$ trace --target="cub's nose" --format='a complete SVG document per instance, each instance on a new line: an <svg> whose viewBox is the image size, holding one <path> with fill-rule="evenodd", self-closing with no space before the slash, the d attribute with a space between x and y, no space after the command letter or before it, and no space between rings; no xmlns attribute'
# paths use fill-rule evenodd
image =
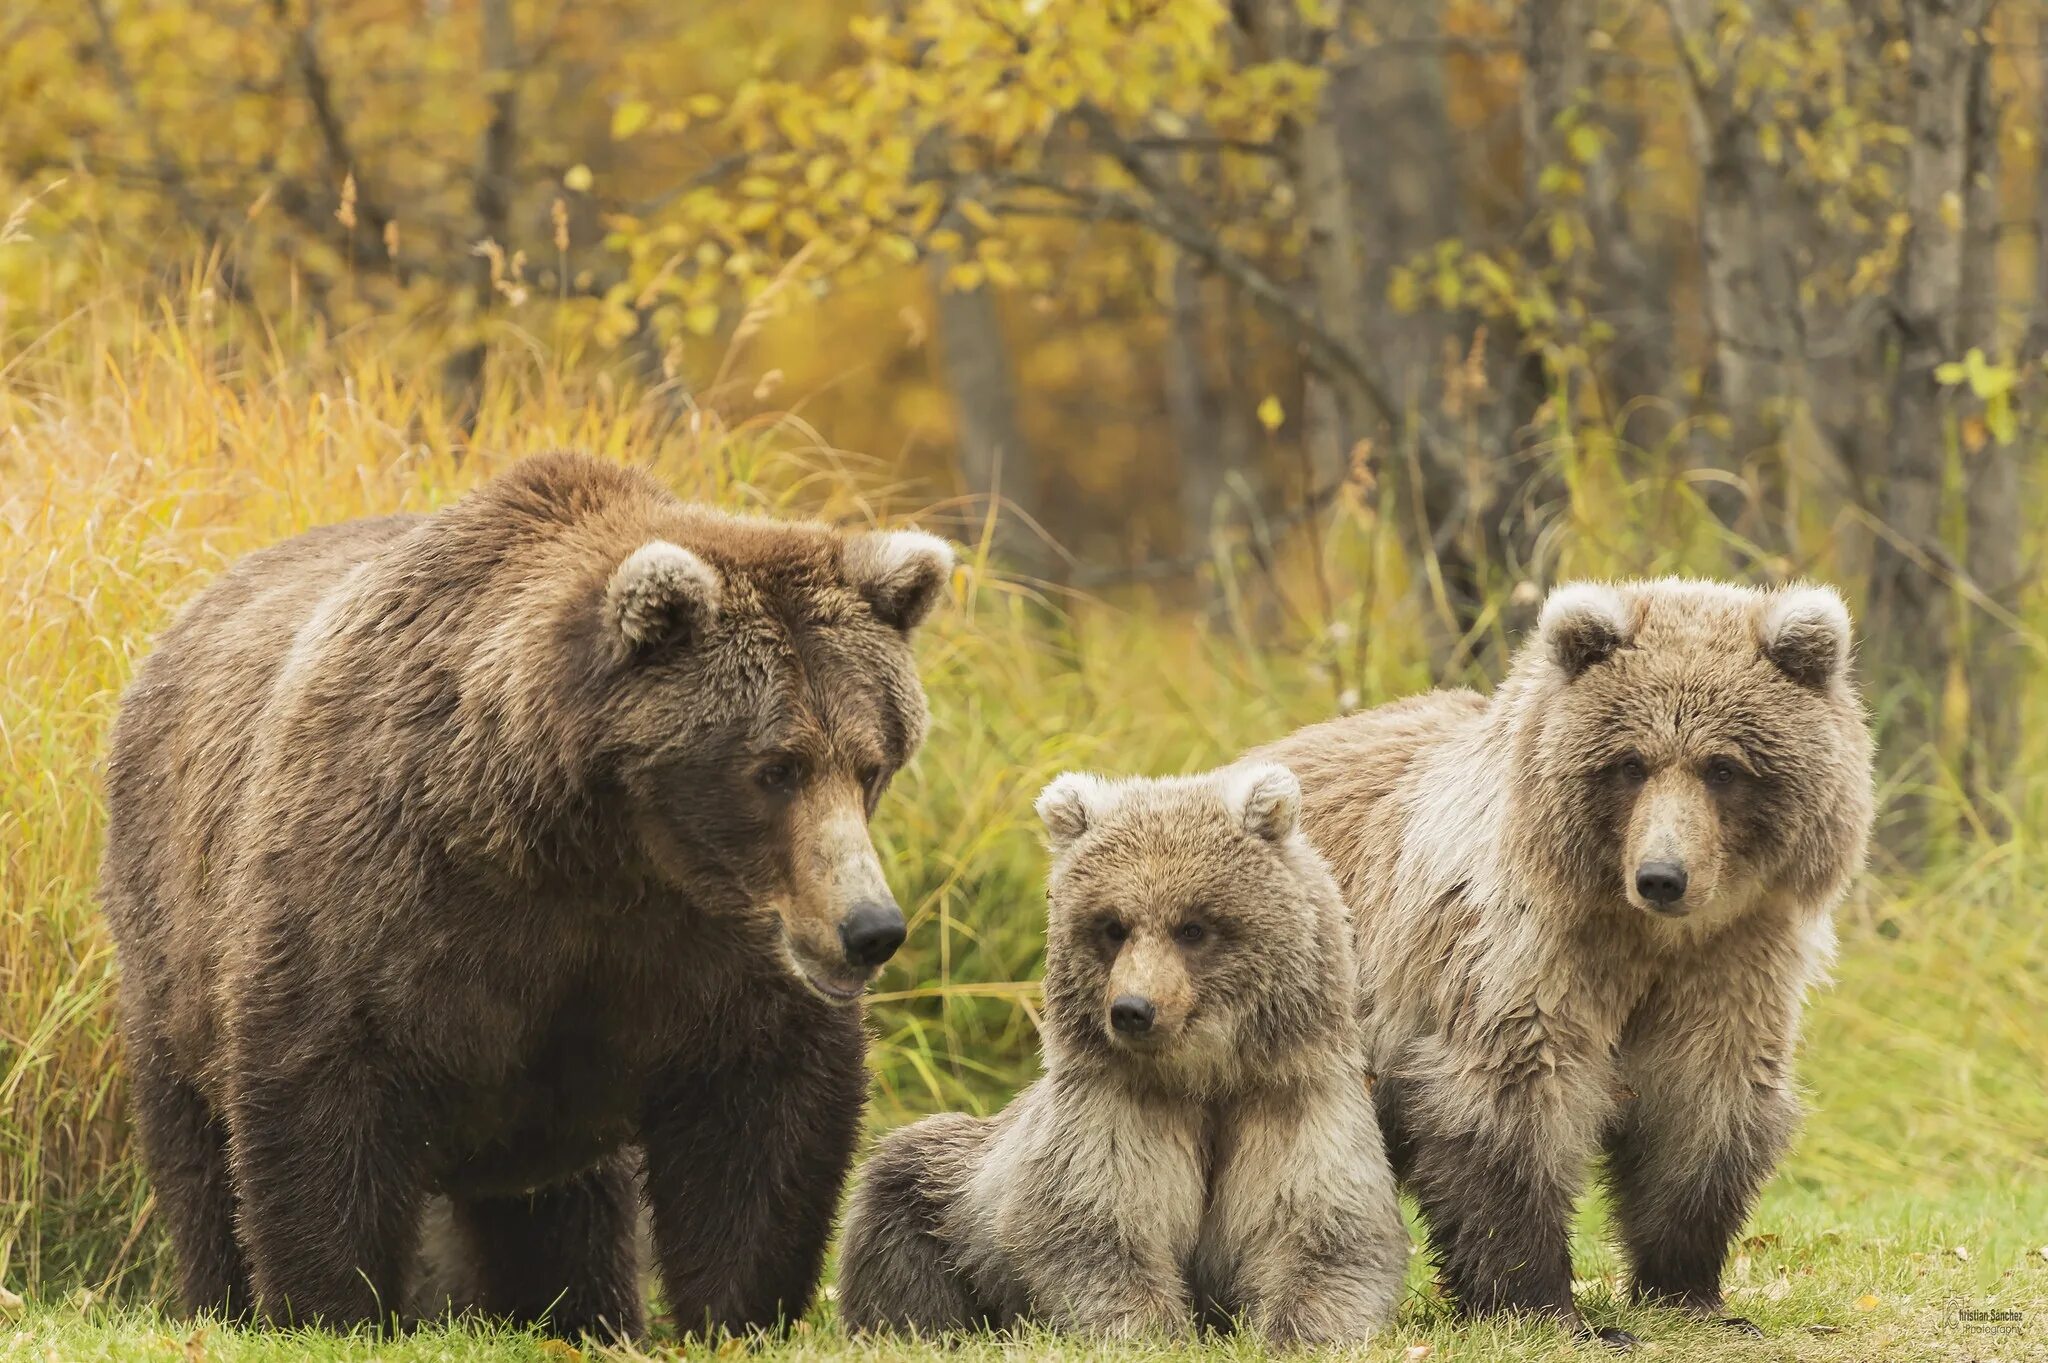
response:
<svg viewBox="0 0 2048 1363"><path fill-rule="evenodd" d="M1112 1027L1118 1032L1130 1036L1138 1036L1149 1032L1155 1020L1156 1010L1151 1000L1135 995L1120 995L1110 1005L1110 1019Z"/></svg>
<svg viewBox="0 0 2048 1363"><path fill-rule="evenodd" d="M890 959L905 940L906 924L900 909L893 903L871 901L856 905L840 923L839 933L847 959L854 966L861 969L874 969Z"/></svg>
<svg viewBox="0 0 2048 1363"><path fill-rule="evenodd" d="M1669 906L1683 899L1689 879L1683 865L1669 861L1645 862L1636 872L1636 889L1643 899L1657 906Z"/></svg>

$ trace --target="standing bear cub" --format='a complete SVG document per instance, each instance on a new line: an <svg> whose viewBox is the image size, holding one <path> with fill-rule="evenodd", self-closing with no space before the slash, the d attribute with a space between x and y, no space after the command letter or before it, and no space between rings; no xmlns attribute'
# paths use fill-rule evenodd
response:
<svg viewBox="0 0 2048 1363"><path fill-rule="evenodd" d="M1110 1335L1173 1332L1235 1316L1277 1343L1359 1341L1392 1315L1410 1248L1373 1114L1356 1026L1355 968L1346 913L1325 865L1296 830L1299 788L1292 774L1268 763L1187 778L1116 781L1072 774L1057 779L1038 800L1053 854L1045 982L1045 1074L992 1120L941 1114L891 1134L864 1168L842 1240L839 1299L849 1329L909 1328L931 1334L1023 1320Z"/></svg>
<svg viewBox="0 0 2048 1363"><path fill-rule="evenodd" d="M1803 997L1832 959L1831 913L1862 865L1873 806L1870 737L1850 676L1850 620L1838 595L1823 587L1759 590L1697 581L1561 587L1493 697L1443 690L1307 729L1258 753L1300 773L1306 831L1334 867L1354 916L1365 985L1365 1035L1388 1152L1421 1206L1445 1284L1465 1313L1537 1310L1575 1324L1568 1221L1590 1159L1603 1150L1636 1298L1718 1315L1724 1254L1785 1145L1799 1111L1792 1073Z"/></svg>
<svg viewBox="0 0 2048 1363"><path fill-rule="evenodd" d="M951 551L933 537L744 519L682 504L643 474L576 455L533 458L439 512L320 529L243 560L180 615L126 694L112 742L103 898L119 948L124 1029L143 1153L175 1245L186 1308L342 1327L390 1317L407 1297L427 1198L446 1197L476 1308L573 1332L632 1335L642 1324L635 1218L644 1192L667 1300L683 1328L766 1326L806 1308L854 1143L867 1090L858 996L906 931L867 834L867 819L928 724L907 638L947 582Z"/></svg>

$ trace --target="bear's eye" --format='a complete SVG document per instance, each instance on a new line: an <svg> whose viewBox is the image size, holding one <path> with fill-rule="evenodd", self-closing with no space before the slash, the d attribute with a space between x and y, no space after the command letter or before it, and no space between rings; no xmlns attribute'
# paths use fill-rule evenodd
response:
<svg viewBox="0 0 2048 1363"><path fill-rule="evenodd" d="M891 779L891 773L883 768L874 766L859 775L868 814L872 816Z"/></svg>
<svg viewBox="0 0 2048 1363"><path fill-rule="evenodd" d="M790 796L800 788L806 771L801 759L791 755L772 757L756 769L755 780L762 789L777 796Z"/></svg>
<svg viewBox="0 0 2048 1363"><path fill-rule="evenodd" d="M1115 919L1104 919L1100 926L1100 933L1106 941L1112 944L1121 944L1126 941L1129 935L1129 928L1122 922Z"/></svg>
<svg viewBox="0 0 2048 1363"><path fill-rule="evenodd" d="M1623 780L1631 784L1640 784L1648 779L1648 770L1646 762L1639 755L1631 754L1624 757L1617 762L1614 769Z"/></svg>
<svg viewBox="0 0 2048 1363"><path fill-rule="evenodd" d="M1191 921L1180 924L1173 932L1175 941L1184 946L1193 946L1203 941L1207 935L1207 931L1203 924Z"/></svg>
<svg viewBox="0 0 2048 1363"><path fill-rule="evenodd" d="M1705 781L1711 786L1725 787L1734 784L1742 773L1734 762L1726 758L1715 758L1708 762L1703 773Z"/></svg>

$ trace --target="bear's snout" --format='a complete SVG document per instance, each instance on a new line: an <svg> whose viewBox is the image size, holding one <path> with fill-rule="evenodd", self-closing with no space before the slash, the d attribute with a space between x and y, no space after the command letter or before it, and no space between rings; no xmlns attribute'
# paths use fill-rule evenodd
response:
<svg viewBox="0 0 2048 1363"><path fill-rule="evenodd" d="M1660 913L1684 913L1681 902L1685 895L1688 883L1688 875L1684 866L1676 861L1658 860L1643 862L1636 871L1635 882L1637 894Z"/></svg>
<svg viewBox="0 0 2048 1363"><path fill-rule="evenodd" d="M1119 1034L1130 1037L1144 1036L1151 1031L1157 1011L1151 1000L1135 994L1125 994L1117 997L1109 1007L1111 1027Z"/></svg>
<svg viewBox="0 0 2048 1363"><path fill-rule="evenodd" d="M906 920L894 901L869 901L856 904L839 925L839 936L849 964L858 970L873 970L888 961L902 945L906 936Z"/></svg>

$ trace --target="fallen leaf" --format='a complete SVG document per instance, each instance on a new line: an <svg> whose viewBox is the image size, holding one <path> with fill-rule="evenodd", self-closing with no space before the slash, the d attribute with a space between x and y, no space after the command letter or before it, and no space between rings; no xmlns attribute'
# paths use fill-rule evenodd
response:
<svg viewBox="0 0 2048 1363"><path fill-rule="evenodd" d="M1260 402L1257 408L1257 417L1263 427L1269 432L1277 431L1285 419L1284 408L1277 397L1269 395Z"/></svg>
<svg viewBox="0 0 2048 1363"><path fill-rule="evenodd" d="M1866 1312L1874 1309L1881 1304L1881 1299L1873 1294L1865 1294L1857 1299L1854 1304L1857 1310Z"/></svg>
<svg viewBox="0 0 2048 1363"><path fill-rule="evenodd" d="M0 1285L0 1314L14 1315L23 1310L25 1304L23 1297Z"/></svg>
<svg viewBox="0 0 2048 1363"><path fill-rule="evenodd" d="M540 1342L538 1350L544 1357L556 1363L583 1363L584 1355L578 1348L560 1340L548 1339Z"/></svg>
<svg viewBox="0 0 2048 1363"><path fill-rule="evenodd" d="M1415 1363L1429 1356L1432 1351L1431 1346L1427 1344L1415 1344L1406 1349L1403 1356L1409 1363Z"/></svg>
<svg viewBox="0 0 2048 1363"><path fill-rule="evenodd" d="M1809 1333L1817 1335L1830 1335L1840 1332L1841 1327L1830 1324L1814 1324L1807 1327Z"/></svg>
<svg viewBox="0 0 2048 1363"><path fill-rule="evenodd" d="M182 1343L183 1356L187 1363L206 1363L207 1356L205 1341L209 1328L203 1324L192 1332Z"/></svg>
<svg viewBox="0 0 2048 1363"><path fill-rule="evenodd" d="M1952 1248L1951 1253L1961 1261L1968 1262L1971 1257L1967 1247L1958 1245Z"/></svg>

